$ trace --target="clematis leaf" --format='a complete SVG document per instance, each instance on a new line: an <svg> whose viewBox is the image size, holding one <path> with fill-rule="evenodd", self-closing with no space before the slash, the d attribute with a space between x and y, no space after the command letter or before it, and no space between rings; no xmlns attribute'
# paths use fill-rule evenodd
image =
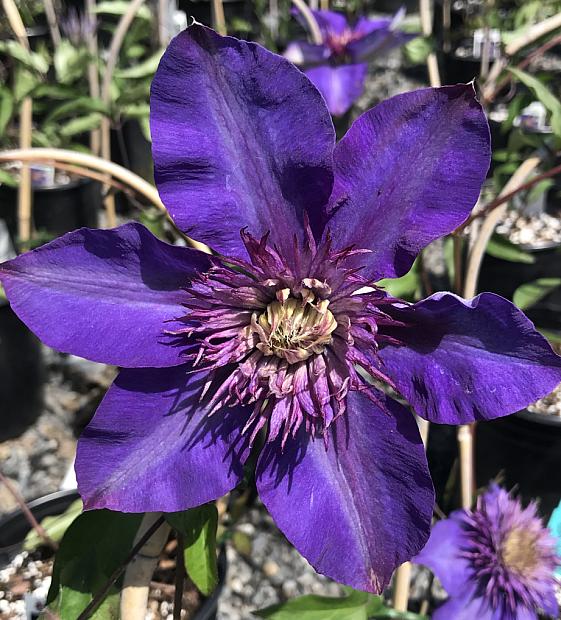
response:
<svg viewBox="0 0 561 620"><path fill-rule="evenodd" d="M515 244L512 243L502 235L494 234L491 238L487 246L486 251L488 254L496 258L511 262L530 264L535 263L535 257L531 254Z"/></svg>
<svg viewBox="0 0 561 620"><path fill-rule="evenodd" d="M346 596L339 598L308 595L296 598L281 604L268 607L253 613L259 617L274 620L290 620L297 618L304 620L368 620L388 618L407 620L423 620L424 616L407 612L399 612L386 606L381 598L364 592L354 590L346 587Z"/></svg>
<svg viewBox="0 0 561 620"><path fill-rule="evenodd" d="M514 304L522 310L525 310L533 306L544 298L555 289L561 286L561 278L542 278L535 281L523 284L514 292L513 299Z"/></svg>
<svg viewBox="0 0 561 620"><path fill-rule="evenodd" d="M46 517L41 521L41 525L50 539L59 542L63 537L68 528L78 516L82 513L83 507L81 499L78 499L71 504L65 512L59 515ZM35 530L31 530L26 537L23 546L24 550L28 551L32 551L43 544L43 540ZM0 299L2 292L0 289Z"/></svg>
<svg viewBox="0 0 561 620"><path fill-rule="evenodd" d="M128 514L103 510L85 512L75 519L64 535L55 559L52 580L47 599L50 610L62 618L77 618L104 585L117 567L123 564L133 544L134 538L142 520L143 514ZM97 610L91 617L97 620L108 620L118 617L119 595L120 582L117 581Z"/></svg>
<svg viewBox="0 0 561 620"><path fill-rule="evenodd" d="M166 514L167 521L184 537L184 556L187 573L196 586L203 594L208 596L216 587L218 580L216 542L216 535L218 520L218 515L216 507L212 502L186 511Z"/></svg>

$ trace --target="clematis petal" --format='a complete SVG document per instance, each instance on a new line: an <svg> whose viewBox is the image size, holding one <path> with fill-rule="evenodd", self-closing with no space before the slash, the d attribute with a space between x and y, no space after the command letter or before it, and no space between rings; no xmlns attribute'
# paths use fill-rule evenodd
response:
<svg viewBox="0 0 561 620"><path fill-rule="evenodd" d="M368 67L366 64L351 64L338 66L322 65L304 70L307 76L320 92L324 98L330 113L334 116L341 116L347 112L353 104L362 94Z"/></svg>
<svg viewBox="0 0 561 620"><path fill-rule="evenodd" d="M329 208L330 216L328 223L336 248L352 244L371 250L371 254L361 256L361 262L369 260L365 273L374 278L401 276L409 270L418 251L435 239L451 231L464 221L477 200L490 160L490 142L488 125L472 85L457 85L434 89L422 89L394 97L381 103L361 116L337 145L334 156L336 178Z"/></svg>
<svg viewBox="0 0 561 620"><path fill-rule="evenodd" d="M420 35L417 33L409 33L382 27L373 30L363 37L350 42L347 46L347 51L354 62L363 62L374 57L388 52L395 47L400 47Z"/></svg>
<svg viewBox="0 0 561 620"><path fill-rule="evenodd" d="M127 224L113 230L79 229L0 266L0 278L13 309L23 322L46 344L56 349L100 362L130 367L178 365L185 362L181 348L173 346L173 339L165 334L170 321L184 313L181 305L184 294L181 289L198 273L209 266L209 256L193 250L172 246L158 240L140 224Z"/></svg>
<svg viewBox="0 0 561 620"><path fill-rule="evenodd" d="M385 18L371 19L361 16L357 21L353 29L353 33L356 35L365 36L377 30L381 29L388 30L393 21L391 18Z"/></svg>
<svg viewBox="0 0 561 620"><path fill-rule="evenodd" d="M432 615L432 620L515 620L515 619L503 617L500 618L496 617L492 609L487 603L484 598L476 595L475 588L465 584L464 591L456 597L451 597L434 611Z"/></svg>
<svg viewBox="0 0 561 620"><path fill-rule="evenodd" d="M348 23L346 17L341 13L331 11L319 10L311 10L312 13L324 38L332 34L342 34L348 27ZM308 24L298 9L295 7L291 9L291 13L302 26L306 30L308 30Z"/></svg>
<svg viewBox="0 0 561 620"><path fill-rule="evenodd" d="M484 293L467 302L450 293L438 293L412 306L390 310L394 317L407 323L408 327L383 328L385 332L400 340L404 346L388 345L379 352L384 369L420 416L437 423L462 424L499 417L515 412L548 393L561 381L561 357L555 354L546 340L535 329L532 323L510 302L494 294Z"/></svg>
<svg viewBox="0 0 561 620"><path fill-rule="evenodd" d="M447 593L452 596L463 594L471 576L471 571L468 561L460 555L460 551L465 545L465 532L461 519L462 511L456 511L451 514L449 518L438 522L433 527L428 542L419 554L414 559L415 563L422 564L428 567L438 577Z"/></svg>
<svg viewBox="0 0 561 620"><path fill-rule="evenodd" d="M246 226L255 237L270 231L274 241L292 245L293 235L302 232L303 213L307 210L312 224L319 218L332 187L332 153L334 142L333 125L321 97L301 72L287 60L266 50L258 45L220 36L204 26L194 25L175 37L164 54L152 84L151 97L151 127L156 181L162 199L180 229L226 255L246 255L239 231Z"/></svg>
<svg viewBox="0 0 561 620"><path fill-rule="evenodd" d="M326 46L309 43L305 41L297 41L289 43L283 55L288 60L294 64L299 65L308 66L318 64L324 62L329 59L331 52Z"/></svg>
<svg viewBox="0 0 561 620"><path fill-rule="evenodd" d="M215 499L232 489L242 477L247 450L240 432L247 418L246 412L240 407L231 408L210 417L200 408L199 397L204 377L188 374L189 367L179 366L165 369L130 369L122 370L79 440L76 464L78 487L87 509L107 508L124 512L171 512L184 510Z"/></svg>
<svg viewBox="0 0 561 620"><path fill-rule="evenodd" d="M434 496L425 456L416 423L411 413L396 402L380 394L384 409L375 405L362 394L350 391L347 402L347 414L332 424L335 428L327 448L321 438L313 440L303 438L290 440L282 452L275 442L266 445L260 457L257 468L257 486L261 498L281 530L316 570L335 580L359 589L380 593L388 582L394 569L421 549L429 534Z"/></svg>

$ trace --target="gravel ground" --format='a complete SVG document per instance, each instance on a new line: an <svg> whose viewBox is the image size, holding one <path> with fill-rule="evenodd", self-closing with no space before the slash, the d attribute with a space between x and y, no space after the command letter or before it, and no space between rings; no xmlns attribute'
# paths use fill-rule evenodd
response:
<svg viewBox="0 0 561 620"><path fill-rule="evenodd" d="M560 383L553 392L538 401L534 404L529 406L528 409L531 412L544 415L552 415L561 417L561 385Z"/></svg>
<svg viewBox="0 0 561 620"><path fill-rule="evenodd" d="M552 244L561 244L561 217L543 213L531 217L520 215L516 210L512 209L508 211L504 221L497 226L497 232L506 236L508 240L515 244L528 245L536 248L542 246L546 247Z"/></svg>

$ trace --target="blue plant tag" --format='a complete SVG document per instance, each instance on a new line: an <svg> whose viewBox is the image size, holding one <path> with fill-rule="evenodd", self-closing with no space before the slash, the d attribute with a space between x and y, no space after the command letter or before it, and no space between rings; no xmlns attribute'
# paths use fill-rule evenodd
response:
<svg viewBox="0 0 561 620"><path fill-rule="evenodd" d="M556 539L557 541L557 553L561 558L561 501L560 503L553 512L548 523L548 527ZM555 569L555 575L561 577L561 564Z"/></svg>

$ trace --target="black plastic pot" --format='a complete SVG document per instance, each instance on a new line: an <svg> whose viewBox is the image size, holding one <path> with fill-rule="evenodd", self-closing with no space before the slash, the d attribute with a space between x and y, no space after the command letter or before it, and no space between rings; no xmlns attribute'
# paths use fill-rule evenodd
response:
<svg viewBox="0 0 561 620"><path fill-rule="evenodd" d="M523 284L531 282L541 278L561 278L561 245L552 243L547 246L536 248L520 246L525 250L533 255L535 260L533 264L517 263L485 255L482 266L478 290L494 292L511 300L514 292ZM561 290L557 289L548 295L527 311L528 316L537 324L544 328L561 329Z"/></svg>
<svg viewBox="0 0 561 620"><path fill-rule="evenodd" d="M533 499L539 499L539 511L547 520L561 499L561 486L559 482L559 473L561 469L561 418L550 415L535 414L525 411L517 414L489 422L479 423L476 428L475 450L476 454L476 480L478 486L483 486L500 473L504 474L504 484L508 489L516 488L522 499L527 502Z"/></svg>
<svg viewBox="0 0 561 620"><path fill-rule="evenodd" d="M43 388L45 371L40 343L15 314L8 305L0 305L0 441L18 436L36 420L43 408Z"/></svg>
<svg viewBox="0 0 561 620"><path fill-rule="evenodd" d="M31 528L23 512L19 509L0 518L0 566L7 564L15 552L17 553ZM79 498L77 491L71 490L52 493L32 501L27 504L32 513L39 522L47 516L55 516L64 513L71 504Z"/></svg>
<svg viewBox="0 0 561 620"><path fill-rule="evenodd" d="M37 187L33 189L33 218L35 230L54 237L81 227L97 227L99 214L102 202L100 183L89 179L76 179L67 184L41 188ZM0 218L5 220L12 239L16 242L17 234L17 189L0 184Z"/></svg>

